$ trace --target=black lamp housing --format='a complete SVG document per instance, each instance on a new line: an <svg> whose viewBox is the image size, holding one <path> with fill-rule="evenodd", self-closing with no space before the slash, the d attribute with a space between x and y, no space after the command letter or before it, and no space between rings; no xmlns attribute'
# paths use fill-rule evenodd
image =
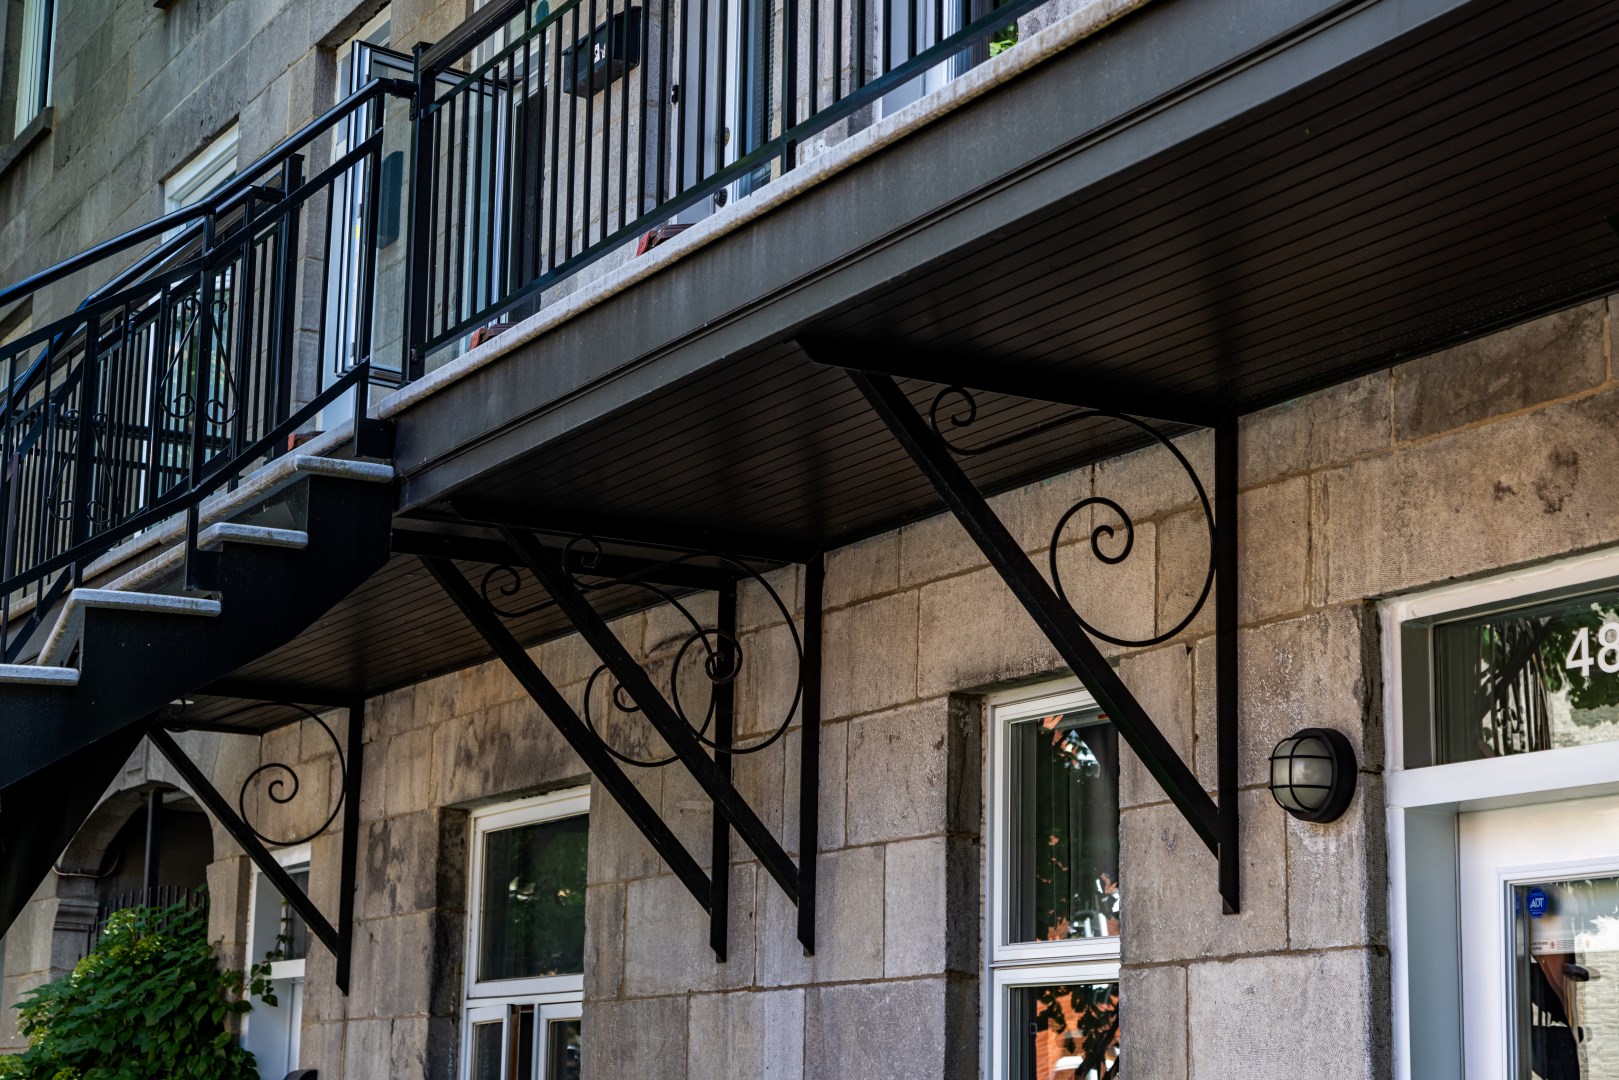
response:
<svg viewBox="0 0 1619 1080"><path fill-rule="evenodd" d="M1279 742L1270 756L1270 790L1277 803L1296 818L1315 823L1331 822L1342 816L1352 800L1356 786L1357 760L1350 740L1339 731L1322 728L1306 728Z"/></svg>

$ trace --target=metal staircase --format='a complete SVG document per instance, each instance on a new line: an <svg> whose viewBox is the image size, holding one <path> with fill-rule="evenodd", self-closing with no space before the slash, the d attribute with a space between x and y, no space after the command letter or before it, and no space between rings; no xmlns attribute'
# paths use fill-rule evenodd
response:
<svg viewBox="0 0 1619 1080"><path fill-rule="evenodd" d="M72 589L58 609L44 648L35 662L0 665L0 729L5 732L0 764L0 845L7 867L0 879L0 924L9 925L133 750L167 706L291 639L381 567L388 558L393 469L388 464L291 455L254 476L241 491L258 505L241 508L242 495L214 508L218 520L201 529L200 547L217 554L216 579L205 594L184 589L184 544L158 551L124 572L111 587ZM296 517L291 528L252 523L275 515Z"/></svg>
<svg viewBox="0 0 1619 1080"><path fill-rule="evenodd" d="M376 287L375 216L356 192L376 192L384 104L410 89L374 79L201 203L132 231L0 292L1 309L87 272L108 279L70 312L0 347L0 811L0 928L9 927L144 735L168 754L175 720L165 711L293 639L376 572L388 560L394 504L391 427L370 417L372 326L342 314L368 305ZM324 233L359 238L364 257L304 262ZM317 445L337 458L299 450L299 440L316 424L331 429ZM311 910L311 924L332 945L337 933ZM330 145L339 129L349 150L334 155ZM310 231L306 218L330 224Z"/></svg>

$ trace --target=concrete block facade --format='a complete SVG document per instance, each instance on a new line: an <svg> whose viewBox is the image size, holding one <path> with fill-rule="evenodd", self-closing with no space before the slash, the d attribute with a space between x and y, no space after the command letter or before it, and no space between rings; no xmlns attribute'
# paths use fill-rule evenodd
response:
<svg viewBox="0 0 1619 1080"><path fill-rule="evenodd" d="M1619 394L1613 359L1613 302L1598 300L1252 414L1242 423L1240 628L1243 913L1221 915L1213 860L1137 760L1125 753L1120 784L1124 924L1121 975L1125 1075L1141 1080L1389 1077L1391 1024L1378 597L1619 543L1619 505L1610 495ZM828 553L819 814L818 951L806 958L794 937L794 908L738 841L733 847L729 960L715 964L701 911L603 790L592 790L586 920L584 1076L812 1080L981 1076L983 1052L986 695L1065 677L1061 661L951 517L927 519ZM353 993L336 993L329 954L310 951L302 1060L325 1080L459 1075L472 812L494 803L591 782L584 766L501 664L491 663L409 686L367 703ZM178 0L166 8L63 0L52 132L0 175L0 276L12 279L161 212L160 180L234 120L248 161L335 97L333 49L376 11L376 4ZM1013 533L1043 567L1055 521L1080 498L1105 495L1129 509L1135 524L1133 555L1115 567L1098 564L1089 545L1100 518L1083 513L1058 538L1057 564L1080 613L1117 636L1148 636L1178 624L1203 587L1207 537L1193 488L1164 451L1144 451L1062 473L991 499ZM1215 788L1213 606L1170 642L1146 649L1103 649L1206 787ZM255 742L193 736L189 746L226 791L262 763L288 762L304 782L298 801L250 805L265 832L296 836L324 818L340 782L330 742L308 723ZM1360 757L1360 790L1343 820L1319 827L1285 817L1266 792L1266 758L1278 738L1317 724L1345 731ZM48 882L5 943L4 1002L69 969L88 914L84 889L69 876ZM740 734L773 731L793 692L790 634L760 589L744 587L739 603L745 671L738 690ZM736 762L736 785L793 855L798 852L800 732L791 724L780 743ZM216 828L211 927L229 963L245 962L251 865ZM712 812L689 777L674 766L630 774L678 836L706 864ZM614 630L659 679L667 679L685 630L667 608L621 618ZM141 790L177 780L142 751L77 845L89 860ZM535 645L530 654L580 709L597 662L577 638ZM469 14L463 2L394 4L394 44L440 37ZM594 706L614 747L652 757L666 751L639 719L613 715L599 682ZM340 826L313 841L311 892L324 911L336 912ZM1207 481L1212 477L1212 439L1198 432L1177 442ZM788 567L772 580L801 618L803 573ZM53 300L84 292L83 280L63 284ZM325 718L341 740L347 716Z"/></svg>
<svg viewBox="0 0 1619 1080"><path fill-rule="evenodd" d="M1619 527L1582 462L1607 452L1585 436L1619 400L1610 365L1611 308L1601 300L1468 346L1377 373L1249 417L1243 427L1242 777L1243 913L1221 915L1213 860L1130 754L1121 767L1124 1059L1129 1077L1192 1080L1228 1076L1389 1076L1389 991L1378 626L1367 601L1388 591L1567 554L1619 539ZM794 939L792 905L736 844L729 962L713 962L702 913L604 792L592 793L588 914L585 1076L964 1077L979 1075L982 1047L984 693L1066 673L953 521L939 517L837 551L827 558L819 951L807 959ZM369 703L355 992L345 1000L324 983L329 960L312 953L304 1058L325 1077L454 1076L465 928L467 811L490 802L587 780L587 773L501 665L489 664L398 691ZM994 505L1039 556L1049 522L1077 497L1094 491L1139 508L1137 566L1118 566L1126 584L1087 582L1081 610L1129 629L1178 620L1190 553L1139 539L1174 537L1192 494L1161 453L1141 452L997 496ZM1115 650L1121 674L1213 790L1213 632L1202 617L1182 638L1148 650ZM1361 758L1360 791L1344 819L1321 827L1287 818L1265 791L1265 758L1279 737L1316 723L1346 731ZM796 732L738 770L738 785L791 851L797 838ZM741 730L760 730L785 688L767 606L743 591L743 647L761 663L743 676ZM702 861L711 811L677 766L630 773ZM1481 417L1469 392L1513 348L1533 364L1585 365L1581 386L1523 380L1554 396L1532 401L1521 386ZM578 708L595 662L576 638L530 650ZM677 624L657 609L615 623L619 637L658 671ZM331 834L315 850L316 893L330 904L338 847ZM631 726L606 729L617 746L658 754L656 736ZM1390 564L1377 523L1397 524L1407 542ZM790 567L777 580L797 613L802 574ZM1207 438L1185 438L1185 452L1208 467ZM1078 566L1089 531L1063 538ZM1366 517L1337 518L1346 500Z"/></svg>

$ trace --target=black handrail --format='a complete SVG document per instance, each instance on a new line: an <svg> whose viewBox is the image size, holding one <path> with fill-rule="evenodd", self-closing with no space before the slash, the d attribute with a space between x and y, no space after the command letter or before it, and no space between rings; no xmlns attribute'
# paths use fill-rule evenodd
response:
<svg viewBox="0 0 1619 1080"><path fill-rule="evenodd" d="M357 326L365 340L332 339L325 326L328 307L375 295L375 195L382 154L382 100L414 92L398 79L373 79L281 143L199 204L159 218L49 267L0 293L2 305L116 257L177 227L183 230L137 259L85 298L74 311L0 348L0 453L0 634L8 660L23 654L45 608L82 580L85 566L121 541L183 513L188 584L198 585L197 517L202 500L288 448L293 434L352 394L357 432L366 413L372 372L369 316ZM344 265L353 278L307 272L300 222L314 197L330 203L331 236L364 235L360 260ZM319 350L338 345L345 356L332 380L301 405L294 397L294 374L312 331ZM311 178L302 166L321 138L346 123L350 145ZM10 608L32 587L35 612L13 635ZM355 205L346 192L370 192L360 221L350 221L337 208ZM305 310L319 310L319 325L300 324Z"/></svg>

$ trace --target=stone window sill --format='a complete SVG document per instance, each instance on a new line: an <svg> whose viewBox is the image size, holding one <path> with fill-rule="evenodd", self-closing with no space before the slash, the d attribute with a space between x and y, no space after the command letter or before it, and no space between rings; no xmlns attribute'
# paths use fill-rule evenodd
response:
<svg viewBox="0 0 1619 1080"><path fill-rule="evenodd" d="M0 176L4 176L17 163L24 158L32 147L50 132L54 113L53 107L47 106L32 119L0 153Z"/></svg>

